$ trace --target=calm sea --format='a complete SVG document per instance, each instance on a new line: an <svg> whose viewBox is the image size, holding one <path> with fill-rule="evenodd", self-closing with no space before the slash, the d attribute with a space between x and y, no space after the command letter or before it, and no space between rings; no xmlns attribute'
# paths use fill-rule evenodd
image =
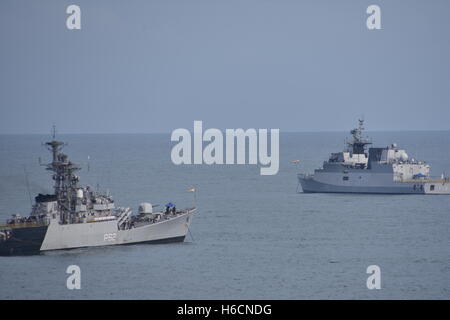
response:
<svg viewBox="0 0 450 320"><path fill-rule="evenodd" d="M193 205L193 194L185 191L192 186L197 186L198 213L191 227L192 235L182 244L121 246L70 250L23 257L0 257L0 299L7 299L328 299L450 299L450 196L304 194L296 192L298 172L311 172L322 164L329 154L341 150L347 133L285 133L280 136L280 172L274 176L260 176L258 167L249 165L174 166L170 159L171 142L169 134L111 135L60 135L60 139L69 142L64 151L84 168L80 173L82 183L110 191L118 205L132 207L136 212L138 204L144 201L162 205L171 200L181 207ZM25 176L26 170L32 197L40 192L51 192L51 176L38 162L47 163L51 157L42 144L50 137L38 135L0 135L0 219L4 220L14 213L29 214L30 203ZM438 176L444 171L450 173L450 132L404 132L380 133L369 133L378 147L394 142L406 149L411 157L428 161L432 166L432 174ZM74 264L81 267L81 290L67 290L65 268ZM381 267L381 290L368 290L366 269L370 264ZM299 164L292 164L293 159L302 160Z"/></svg>

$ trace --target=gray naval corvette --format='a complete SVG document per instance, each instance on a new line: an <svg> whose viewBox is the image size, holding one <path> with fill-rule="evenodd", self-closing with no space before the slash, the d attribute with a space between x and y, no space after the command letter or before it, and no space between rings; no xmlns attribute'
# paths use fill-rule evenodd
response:
<svg viewBox="0 0 450 320"><path fill-rule="evenodd" d="M367 193L390 194L450 194L450 180L443 175L438 179L430 178L430 166L426 162L410 159L405 150L398 148L396 144L381 148L372 147L367 150L367 146L372 144L369 138L363 137L364 121L359 119L359 126L351 131L353 140L347 143L347 148L342 152L332 153L328 161L324 162L322 168L314 170L314 174L297 174L304 193Z"/></svg>
<svg viewBox="0 0 450 320"><path fill-rule="evenodd" d="M61 152L64 143L55 140L55 134L52 141L45 143L53 156L53 161L47 165L47 170L53 172L54 188L54 194L45 195L40 194L36 197L31 213L27 218L16 214L4 224L0 225L0 255L32 254L50 250L67 249L85 247L149 243L183 242L187 233L195 211L195 207L179 210L171 203L167 204L164 212L155 212L154 207L149 203L142 203L139 207L139 215L133 215L131 209L122 207L116 208L111 196L95 192L91 188L78 185L79 178L74 172L80 169Z"/></svg>

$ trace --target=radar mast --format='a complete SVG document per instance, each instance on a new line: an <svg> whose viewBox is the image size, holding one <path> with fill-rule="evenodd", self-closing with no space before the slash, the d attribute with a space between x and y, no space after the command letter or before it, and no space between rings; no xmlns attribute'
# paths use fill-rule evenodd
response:
<svg viewBox="0 0 450 320"><path fill-rule="evenodd" d="M353 154L365 154L366 145L372 144L372 143L369 138L363 137L364 125L364 119L358 119L358 127L350 131L351 134L353 138L353 141L349 142L347 142L348 146L350 147Z"/></svg>
<svg viewBox="0 0 450 320"><path fill-rule="evenodd" d="M46 142L47 149L52 153L53 158L51 163L47 164L47 170L54 172L53 176L54 184L54 193L56 196L61 215L61 222L66 223L71 213L75 213L76 199L76 194L78 186L79 177L73 173L81 169L69 160L68 156L61 151L65 144L66 143L56 140L56 127L53 125L52 134L52 141Z"/></svg>

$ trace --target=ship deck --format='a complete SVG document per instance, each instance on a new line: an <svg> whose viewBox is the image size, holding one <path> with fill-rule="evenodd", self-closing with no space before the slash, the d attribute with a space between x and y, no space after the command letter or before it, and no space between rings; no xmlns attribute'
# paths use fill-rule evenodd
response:
<svg viewBox="0 0 450 320"><path fill-rule="evenodd" d="M450 183L450 179L447 178L443 179L436 179L430 178L428 179L403 179L395 180L396 182L415 183L440 183L444 184L446 183Z"/></svg>

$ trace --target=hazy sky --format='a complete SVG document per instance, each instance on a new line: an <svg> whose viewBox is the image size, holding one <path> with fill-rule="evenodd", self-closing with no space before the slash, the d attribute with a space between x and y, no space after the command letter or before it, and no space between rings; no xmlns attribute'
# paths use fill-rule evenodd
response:
<svg viewBox="0 0 450 320"><path fill-rule="evenodd" d="M450 129L450 0L417 1L385 0L310 0L157 0L131 1L96 0L46 1L0 0L0 133L48 133L54 122L61 133L146 132L169 132L180 127L192 130L193 120L204 120L204 127L229 128L279 128L283 131L347 130L355 126L357 117L364 114L367 130ZM381 6L382 30L369 31L366 26L366 9L371 3ZM66 25L66 9L71 3L81 6L82 30L67 30Z"/></svg>

